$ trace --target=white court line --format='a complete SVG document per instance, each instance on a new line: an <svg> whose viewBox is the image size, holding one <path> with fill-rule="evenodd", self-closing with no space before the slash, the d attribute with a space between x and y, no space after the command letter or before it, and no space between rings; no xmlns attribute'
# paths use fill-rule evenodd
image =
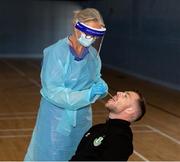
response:
<svg viewBox="0 0 180 162"><path fill-rule="evenodd" d="M135 150L132 152L141 159L147 162L150 162L150 160L149 160L141 154ZM143 131L137 130L139 131L133 131L133 133L151 133L155 131L151 130L141 130ZM130 127L144 127L147 125L140 124L138 125L133 125Z"/></svg>
<svg viewBox="0 0 180 162"><path fill-rule="evenodd" d="M30 134L16 135L0 135L0 139L9 138L19 138L30 137L32 134L33 128L27 128L23 129L24 128L20 129L0 129L0 132L26 132L24 131L29 132L30 130Z"/></svg>
<svg viewBox="0 0 180 162"><path fill-rule="evenodd" d="M0 113L0 117L3 116L10 116L23 115L36 115L38 113L34 112L14 112L16 113L12 112L10 113Z"/></svg>
<svg viewBox="0 0 180 162"><path fill-rule="evenodd" d="M148 129L150 130L133 130L133 128L140 127L147 127L147 125L143 124L134 124L136 125L132 125L130 126L134 134L135 133L142 133L140 132L145 133L152 133L155 131L149 128Z"/></svg>
<svg viewBox="0 0 180 162"><path fill-rule="evenodd" d="M176 140L175 138L171 137L168 135L164 133L159 130L152 127L148 125L146 125L147 127L152 129L153 131L157 132L162 135L170 139L176 143L179 144L180 142L180 141ZM4 61L7 65L13 69L19 74L22 76L27 76L27 75L16 67ZM139 153L136 151L134 151L135 154L145 161L149 162L148 161L150 160L147 159ZM28 79L32 84L33 82L36 86L40 87L40 84L35 80L31 78L28 78ZM17 137L17 136L12 137L14 136L7 136L4 138L9 137L9 138L14 137L12 138ZM103 101L99 101L103 104L105 103ZM18 136L21 137L28 137L26 136Z"/></svg>
<svg viewBox="0 0 180 162"><path fill-rule="evenodd" d="M154 131L152 130L134 130L133 133L154 133Z"/></svg>
<svg viewBox="0 0 180 162"><path fill-rule="evenodd" d="M136 125L131 125L131 127L146 127L148 125L144 124L134 124Z"/></svg>
<svg viewBox="0 0 180 162"><path fill-rule="evenodd" d="M31 137L31 134L27 134L29 135L0 135L0 138L22 138Z"/></svg>
<svg viewBox="0 0 180 162"><path fill-rule="evenodd" d="M28 119L35 119L37 117L35 116L21 116L23 117L19 116L21 117L11 116L13 117L0 117L0 121L3 120L15 120Z"/></svg>
<svg viewBox="0 0 180 162"><path fill-rule="evenodd" d="M19 131L32 131L34 129L32 128L22 128L18 129L0 129L0 132L11 132L14 131L12 132Z"/></svg>
<svg viewBox="0 0 180 162"><path fill-rule="evenodd" d="M177 144L180 144L180 141L172 137L165 133L164 133L158 129L153 127L149 125L146 125L146 126L155 132L156 132L165 137L171 140Z"/></svg>
<svg viewBox="0 0 180 162"><path fill-rule="evenodd" d="M27 75L16 67L6 62L5 62L8 66L15 70L16 72L22 76L26 76ZM24 137L28 137L25 135L21 136L23 135L17 136L18 135L13 135L11 136L0 136L0 138L14 138L21 137L19 138ZM30 78L30 80L28 77L28 79L32 84L33 82L36 86L40 87L39 83L35 80ZM135 151L135 154L141 158L142 159L146 161L148 161L146 158L139 153ZM104 105L106 103L102 100L99 101Z"/></svg>
<svg viewBox="0 0 180 162"><path fill-rule="evenodd" d="M148 128L152 130L152 132L157 133L169 139L178 144L180 144L180 141L168 135L153 127L149 125L144 124L146 125L141 124L143 125L135 125L132 127L143 127L143 126ZM138 156L145 161L149 162L148 161L150 160L147 159L142 155L136 151L134 149L134 153Z"/></svg>
<svg viewBox="0 0 180 162"><path fill-rule="evenodd" d="M176 139L171 136L170 136L167 134L163 132L156 128L146 124L138 124L140 125L135 125L132 127L143 127L143 126L148 128L152 130L152 131L161 135L169 139L177 144L180 144L180 141Z"/></svg>
<svg viewBox="0 0 180 162"><path fill-rule="evenodd" d="M19 74L22 76L27 76L27 75L16 67L12 65L8 64L10 63L4 62L13 69ZM21 137L19 138L24 137L28 137L25 135L21 136L23 135L18 136L16 135L14 136L0 136L0 138L14 138ZM35 80L31 78L29 79L28 77L28 80L32 83L33 83L38 87L40 87L40 84ZM146 161L148 161L146 158L139 153L135 151L135 154L141 158L142 159ZM104 105L106 103L102 100L99 101Z"/></svg>
<svg viewBox="0 0 180 162"><path fill-rule="evenodd" d="M28 77L28 80L32 83L34 83L37 87L41 87L40 83L34 79Z"/></svg>
<svg viewBox="0 0 180 162"><path fill-rule="evenodd" d="M147 162L151 162L149 160L142 155L136 151L134 149L134 154L135 154L142 159Z"/></svg>
<svg viewBox="0 0 180 162"><path fill-rule="evenodd" d="M1 61L10 67L10 68L17 72L20 76L24 77L28 77L27 78L30 82L34 84L38 87L40 87L40 84L34 79L29 77L22 71L15 66L11 64L4 60Z"/></svg>
<svg viewBox="0 0 180 162"><path fill-rule="evenodd" d="M4 60L2 60L3 63L7 65L12 69L18 73L19 75L24 77L25 76L27 75L22 71L20 70L15 66L11 64Z"/></svg>

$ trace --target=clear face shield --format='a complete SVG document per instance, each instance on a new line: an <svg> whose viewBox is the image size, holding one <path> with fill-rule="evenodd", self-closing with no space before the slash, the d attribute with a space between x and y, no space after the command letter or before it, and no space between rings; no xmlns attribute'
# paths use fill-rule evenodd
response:
<svg viewBox="0 0 180 162"><path fill-rule="evenodd" d="M85 47L87 47L91 46L95 48L98 54L100 53L100 51L103 40L106 29L107 28L101 27L103 28L93 28L85 24L78 21L75 26L75 28L79 30L81 33L80 37L78 39L79 43Z"/></svg>

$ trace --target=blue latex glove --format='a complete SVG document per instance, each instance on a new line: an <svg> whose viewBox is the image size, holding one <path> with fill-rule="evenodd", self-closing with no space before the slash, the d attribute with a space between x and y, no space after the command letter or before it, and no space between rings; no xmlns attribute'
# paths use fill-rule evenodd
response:
<svg viewBox="0 0 180 162"><path fill-rule="evenodd" d="M98 83L93 85L91 90L90 97L91 99L95 97L97 95L102 95L106 93L108 89L107 86L102 83Z"/></svg>

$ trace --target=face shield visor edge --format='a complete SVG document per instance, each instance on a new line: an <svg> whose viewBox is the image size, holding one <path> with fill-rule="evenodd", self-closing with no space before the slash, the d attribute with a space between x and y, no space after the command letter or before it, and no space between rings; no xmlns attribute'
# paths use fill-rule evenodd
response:
<svg viewBox="0 0 180 162"><path fill-rule="evenodd" d="M87 25L81 22L77 21L75 25L75 28L79 30L81 33L80 39L79 37L78 40L80 43L81 44L85 47L87 47L91 45L96 49L98 54L99 54L103 40L106 29L107 28L101 27L103 28L94 28Z"/></svg>

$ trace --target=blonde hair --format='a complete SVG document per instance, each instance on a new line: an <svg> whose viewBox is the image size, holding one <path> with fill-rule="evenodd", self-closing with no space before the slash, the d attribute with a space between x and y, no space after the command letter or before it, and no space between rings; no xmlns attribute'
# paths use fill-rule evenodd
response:
<svg viewBox="0 0 180 162"><path fill-rule="evenodd" d="M104 28L105 26L105 25L102 17L98 10L97 10L93 8L85 8L87 9L77 10L79 11L74 11L74 16L72 22L73 20L73 24L74 24L78 21L83 22L81 23L85 23L89 21L94 21L99 22Z"/></svg>

